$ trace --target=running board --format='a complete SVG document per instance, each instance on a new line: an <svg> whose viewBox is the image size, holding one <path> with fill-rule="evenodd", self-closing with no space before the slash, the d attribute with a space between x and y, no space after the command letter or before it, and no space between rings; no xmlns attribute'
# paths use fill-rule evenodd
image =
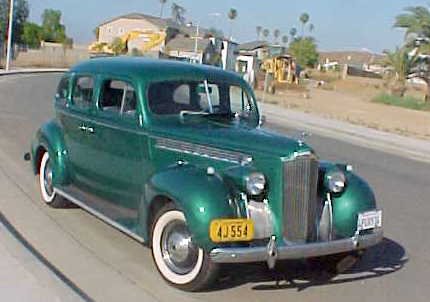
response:
<svg viewBox="0 0 430 302"><path fill-rule="evenodd" d="M144 239L118 223L103 214L92 208L80 200L76 198L70 194L66 192L61 189L55 188L55 193L56 193L65 198L74 204L86 211L115 228L134 239L140 242L140 243L144 243Z"/></svg>

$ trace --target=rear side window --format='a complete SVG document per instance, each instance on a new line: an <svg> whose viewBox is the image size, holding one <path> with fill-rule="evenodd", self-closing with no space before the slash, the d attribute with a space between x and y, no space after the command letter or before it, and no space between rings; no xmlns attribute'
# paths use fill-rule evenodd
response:
<svg viewBox="0 0 430 302"><path fill-rule="evenodd" d="M56 95L55 97L57 102L64 104L66 103L68 97L70 78L69 76L66 76L62 78L58 86Z"/></svg>
<svg viewBox="0 0 430 302"><path fill-rule="evenodd" d="M132 85L124 81L118 80L107 80L103 82L100 97L99 103L99 107L102 111L109 112L117 113L120 115L130 116L134 116L136 112L137 100L136 94L135 90Z"/></svg>
<svg viewBox="0 0 430 302"><path fill-rule="evenodd" d="M91 105L93 95L94 87L94 81L92 77L88 76L80 76L77 77L73 87L72 100L73 104L76 108L83 109L88 109Z"/></svg>

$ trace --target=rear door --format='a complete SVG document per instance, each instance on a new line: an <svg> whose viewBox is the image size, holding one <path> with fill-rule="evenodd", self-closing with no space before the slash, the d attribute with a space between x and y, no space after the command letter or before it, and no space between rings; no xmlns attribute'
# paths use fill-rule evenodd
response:
<svg viewBox="0 0 430 302"><path fill-rule="evenodd" d="M91 182L91 164L88 158L88 154L90 151L90 136L92 135L93 125L91 121L92 115L94 111L94 100L95 77L91 75L83 75L75 74L72 78L72 86L70 99L66 109L61 112L59 118L64 130L64 138L68 149L68 153L71 166L71 178L72 184L84 190Z"/></svg>

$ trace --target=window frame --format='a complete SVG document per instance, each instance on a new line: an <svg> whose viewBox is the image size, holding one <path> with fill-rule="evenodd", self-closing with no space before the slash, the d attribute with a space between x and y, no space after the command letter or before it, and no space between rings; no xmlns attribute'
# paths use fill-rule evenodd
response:
<svg viewBox="0 0 430 302"><path fill-rule="evenodd" d="M113 75L101 75L98 80L98 89L97 96L95 104L96 111L98 116L105 118L123 120L133 121L133 122L137 120L140 113L139 110L139 104L140 100L138 91L137 87L139 86L130 78ZM116 112L103 110L103 107L101 107L101 99L103 95L103 86L106 81L117 81L125 83L128 86L133 88L135 93L136 99L136 107L135 112L133 115L121 113L121 109L123 105L121 101L120 111Z"/></svg>
<svg viewBox="0 0 430 302"><path fill-rule="evenodd" d="M67 73L65 74L64 74L59 82L58 82L55 95L55 102L56 104L60 104L66 106L68 106L70 102L73 79L73 75ZM66 80L68 81L67 85L67 89L66 96L64 97L60 97L59 92L60 85L61 85L64 80Z"/></svg>
<svg viewBox="0 0 430 302"><path fill-rule="evenodd" d="M94 107L94 100L95 96L97 93L97 79L96 75L88 73L75 73L72 78L72 82L70 87L69 96L69 100L70 108L76 111L81 112L89 113ZM85 108L77 106L76 105L74 101L74 89L77 82L79 78L85 78L83 77L87 77L92 79L93 83L92 94L90 102L88 107Z"/></svg>

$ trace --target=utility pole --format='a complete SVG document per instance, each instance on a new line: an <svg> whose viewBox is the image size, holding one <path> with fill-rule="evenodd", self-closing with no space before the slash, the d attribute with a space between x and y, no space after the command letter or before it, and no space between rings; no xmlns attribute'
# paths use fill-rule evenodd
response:
<svg viewBox="0 0 430 302"><path fill-rule="evenodd" d="M10 68L10 62L12 54L12 34L13 24L14 4L14 0L10 0L9 22L8 31L8 35L6 61L6 70L7 72Z"/></svg>

